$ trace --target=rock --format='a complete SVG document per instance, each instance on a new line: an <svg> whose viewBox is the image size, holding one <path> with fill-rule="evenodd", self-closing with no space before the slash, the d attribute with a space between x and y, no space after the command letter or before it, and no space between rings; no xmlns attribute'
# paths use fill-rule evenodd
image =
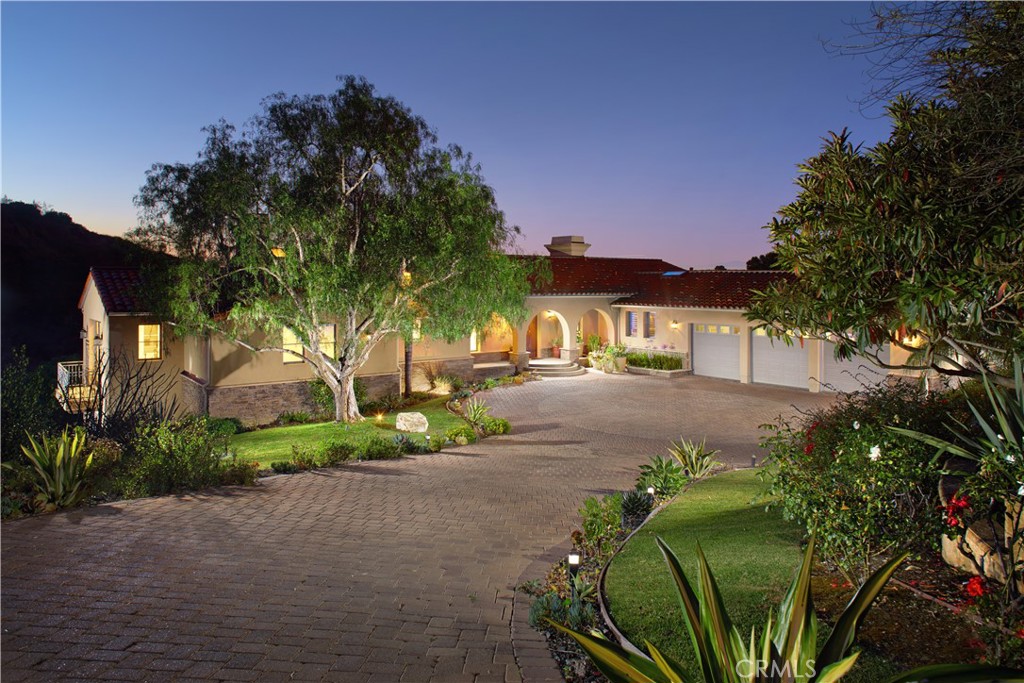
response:
<svg viewBox="0 0 1024 683"><path fill-rule="evenodd" d="M406 413L398 413L396 420L396 427L399 431L423 433L427 431L428 427L428 422L426 418L422 413L416 412L410 412Z"/></svg>

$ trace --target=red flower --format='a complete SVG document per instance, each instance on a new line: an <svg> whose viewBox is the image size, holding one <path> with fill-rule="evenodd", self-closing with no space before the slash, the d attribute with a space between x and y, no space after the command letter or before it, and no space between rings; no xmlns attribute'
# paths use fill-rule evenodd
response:
<svg viewBox="0 0 1024 683"><path fill-rule="evenodd" d="M984 579L980 576L974 576L969 579L966 585L965 589L968 595L972 597L980 597L986 594L987 590L984 583Z"/></svg>
<svg viewBox="0 0 1024 683"><path fill-rule="evenodd" d="M1015 633L1016 637L1020 639L1024 640L1024 627L1020 627Z"/></svg>
<svg viewBox="0 0 1024 683"><path fill-rule="evenodd" d="M986 649L986 646L984 642L976 638L970 638L965 643L966 647L972 649Z"/></svg>
<svg viewBox="0 0 1024 683"><path fill-rule="evenodd" d="M951 507L955 509L961 510L966 508L970 505L968 496L966 495L959 497L954 493L951 499L950 504L946 507Z"/></svg>
<svg viewBox="0 0 1024 683"><path fill-rule="evenodd" d="M804 450L805 455L810 455L813 451L814 447L814 443L812 442L808 442L805 447Z"/></svg>

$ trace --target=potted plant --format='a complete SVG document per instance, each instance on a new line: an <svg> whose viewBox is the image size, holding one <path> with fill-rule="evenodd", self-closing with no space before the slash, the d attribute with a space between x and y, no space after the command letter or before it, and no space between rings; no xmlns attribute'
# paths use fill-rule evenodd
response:
<svg viewBox="0 0 1024 683"><path fill-rule="evenodd" d="M553 340L552 345L552 358L560 358L560 353L562 342L562 338L559 336Z"/></svg>
<svg viewBox="0 0 1024 683"><path fill-rule="evenodd" d="M612 362L611 362L616 372L624 372L626 365L626 347L622 344L609 344L605 350L606 356L610 358Z"/></svg>
<svg viewBox="0 0 1024 683"><path fill-rule="evenodd" d="M600 351L602 345L601 341L601 337L597 334L592 334L587 336L587 349L589 353L594 353Z"/></svg>

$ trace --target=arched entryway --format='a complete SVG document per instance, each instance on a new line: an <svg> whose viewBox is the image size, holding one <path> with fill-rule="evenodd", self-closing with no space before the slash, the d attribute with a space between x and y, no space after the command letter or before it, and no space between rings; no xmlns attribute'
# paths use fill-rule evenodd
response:
<svg viewBox="0 0 1024 683"><path fill-rule="evenodd" d="M586 312L581 316L577 328L577 340L581 355L598 350L603 346L614 342L615 326L609 314L605 311L595 308ZM596 341L597 348L591 348Z"/></svg>
<svg viewBox="0 0 1024 683"><path fill-rule="evenodd" d="M563 315L551 308L540 312L531 319L526 331L526 350L533 359L561 356L561 349L566 348L571 328Z"/></svg>

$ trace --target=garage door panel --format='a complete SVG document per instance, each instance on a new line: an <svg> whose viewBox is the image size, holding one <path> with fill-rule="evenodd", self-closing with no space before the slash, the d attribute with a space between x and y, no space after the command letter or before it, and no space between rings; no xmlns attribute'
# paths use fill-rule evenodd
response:
<svg viewBox="0 0 1024 683"><path fill-rule="evenodd" d="M735 327L712 324L695 324L693 328L691 352L693 372L696 375L740 381L740 337Z"/></svg>
<svg viewBox="0 0 1024 683"><path fill-rule="evenodd" d="M752 375L752 382L805 389L808 387L808 343L795 338L792 345L788 345L781 339L774 339L755 333L751 337Z"/></svg>
<svg viewBox="0 0 1024 683"><path fill-rule="evenodd" d="M870 360L860 356L847 360L836 360L834 353L835 346L830 342L823 342L823 361L824 371L823 390L849 393L882 383L887 378L887 371L877 366ZM883 362L889 362L890 346L887 344L880 348L876 346L873 352L878 352L879 356Z"/></svg>

